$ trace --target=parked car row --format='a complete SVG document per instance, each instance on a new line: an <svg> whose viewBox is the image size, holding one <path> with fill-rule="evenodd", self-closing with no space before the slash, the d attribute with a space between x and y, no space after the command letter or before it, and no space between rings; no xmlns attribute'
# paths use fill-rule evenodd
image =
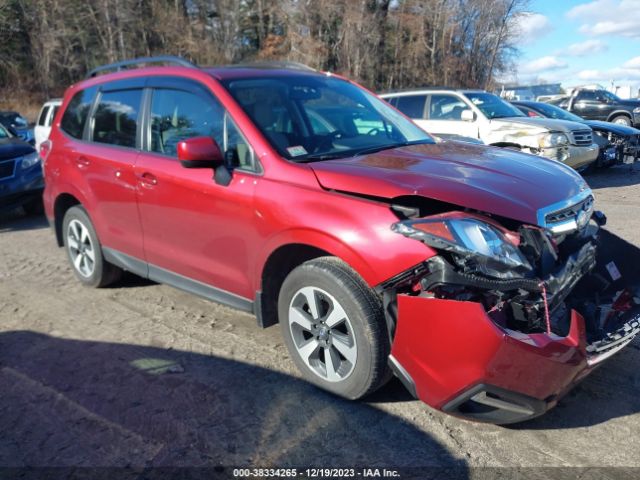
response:
<svg viewBox="0 0 640 480"><path fill-rule="evenodd" d="M469 90L422 89L409 91L384 94L380 95L427 131L445 139L455 139L475 142L479 140L488 145L513 149L560 161L580 171L592 165L603 167L620 163L634 163L640 156L640 131L625 124L621 119L632 118L618 109L612 108L607 116L615 122L586 121L582 118L548 104L537 102L508 102L493 94L482 91ZM632 102L628 102L629 115L633 115L636 108Z"/></svg>
<svg viewBox="0 0 640 480"><path fill-rule="evenodd" d="M544 117L583 123L591 128L595 134L593 138L599 147L599 154L596 166L601 167L624 163L634 163L640 156L640 130L619 123L596 120L586 120L578 116L550 103L534 102L511 102L529 117Z"/></svg>
<svg viewBox="0 0 640 480"><path fill-rule="evenodd" d="M0 111L0 124L14 136L18 137L28 143L34 146L34 136L33 127L29 124L28 120L17 112L13 111Z"/></svg>
<svg viewBox="0 0 640 480"><path fill-rule="evenodd" d="M577 172L559 162L526 154L546 155L580 167L597 156L590 128L582 123L531 117L483 91L426 91L385 97L429 130L476 137L503 149L455 141L438 142L390 105L346 78L287 63L200 68L178 57L132 60L100 67L67 90L48 139L40 147L45 176L44 207L58 245L64 249L77 279L86 286L101 287L112 283L125 270L255 314L262 328L279 323L290 357L308 381L335 394L354 400L373 392L395 374L413 395L435 408L468 419L498 423L518 422L543 414L588 373L631 342L640 330L639 298L627 284L627 268L603 257L601 227L607 219L595 209L593 192Z"/></svg>

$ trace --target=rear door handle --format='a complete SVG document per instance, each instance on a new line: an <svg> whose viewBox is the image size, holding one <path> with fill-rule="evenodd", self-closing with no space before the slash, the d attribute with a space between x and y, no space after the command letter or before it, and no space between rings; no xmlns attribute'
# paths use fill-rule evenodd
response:
<svg viewBox="0 0 640 480"><path fill-rule="evenodd" d="M146 186L153 186L157 185L158 182L156 177L152 174L148 172L144 172L141 176L140 179L141 183Z"/></svg>

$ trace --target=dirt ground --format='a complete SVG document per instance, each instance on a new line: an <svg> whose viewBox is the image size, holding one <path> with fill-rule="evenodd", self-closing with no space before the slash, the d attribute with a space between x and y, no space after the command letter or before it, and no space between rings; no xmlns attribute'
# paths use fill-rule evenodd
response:
<svg viewBox="0 0 640 480"><path fill-rule="evenodd" d="M225 467L238 466L281 467L289 466L344 467L453 467L465 477L477 477L484 467L519 467L517 472L541 472L527 467L640 467L640 341L636 342L594 373L547 415L519 426L506 428L463 421L437 412L410 397L396 380L365 401L349 402L333 397L300 380L281 339L278 326L260 330L253 316L214 304L166 286L155 284L130 276L112 288L93 290L81 287L72 274L63 250L57 248L44 218L24 216L18 212L0 220L0 466L126 466L130 467L191 466ZM585 177L594 189L598 208L608 214L610 230L635 245L640 245L640 165L632 176L625 166ZM618 478L619 470L601 470L596 478ZM447 478L436 468L433 478ZM581 470L584 479L591 470Z"/></svg>

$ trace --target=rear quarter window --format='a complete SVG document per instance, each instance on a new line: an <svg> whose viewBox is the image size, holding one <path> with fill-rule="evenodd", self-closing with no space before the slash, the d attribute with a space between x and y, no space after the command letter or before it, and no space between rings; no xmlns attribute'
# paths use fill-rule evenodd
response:
<svg viewBox="0 0 640 480"><path fill-rule="evenodd" d="M97 89L93 87L76 93L69 103L63 115L61 122L61 129L73 138L82 139L85 124Z"/></svg>
<svg viewBox="0 0 640 480"><path fill-rule="evenodd" d="M40 126L44 126L46 122L48 111L49 113L49 106L47 105L48 106L44 106L38 118L37 125Z"/></svg>

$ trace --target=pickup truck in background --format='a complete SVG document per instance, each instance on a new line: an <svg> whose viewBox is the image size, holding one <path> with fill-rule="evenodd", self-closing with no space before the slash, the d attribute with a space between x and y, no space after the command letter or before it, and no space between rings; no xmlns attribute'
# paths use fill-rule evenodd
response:
<svg viewBox="0 0 640 480"><path fill-rule="evenodd" d="M640 127L640 99L623 100L614 94L604 89L587 87L574 88L570 95L552 99L547 103L558 106L587 120L597 120L606 121L626 126Z"/></svg>

